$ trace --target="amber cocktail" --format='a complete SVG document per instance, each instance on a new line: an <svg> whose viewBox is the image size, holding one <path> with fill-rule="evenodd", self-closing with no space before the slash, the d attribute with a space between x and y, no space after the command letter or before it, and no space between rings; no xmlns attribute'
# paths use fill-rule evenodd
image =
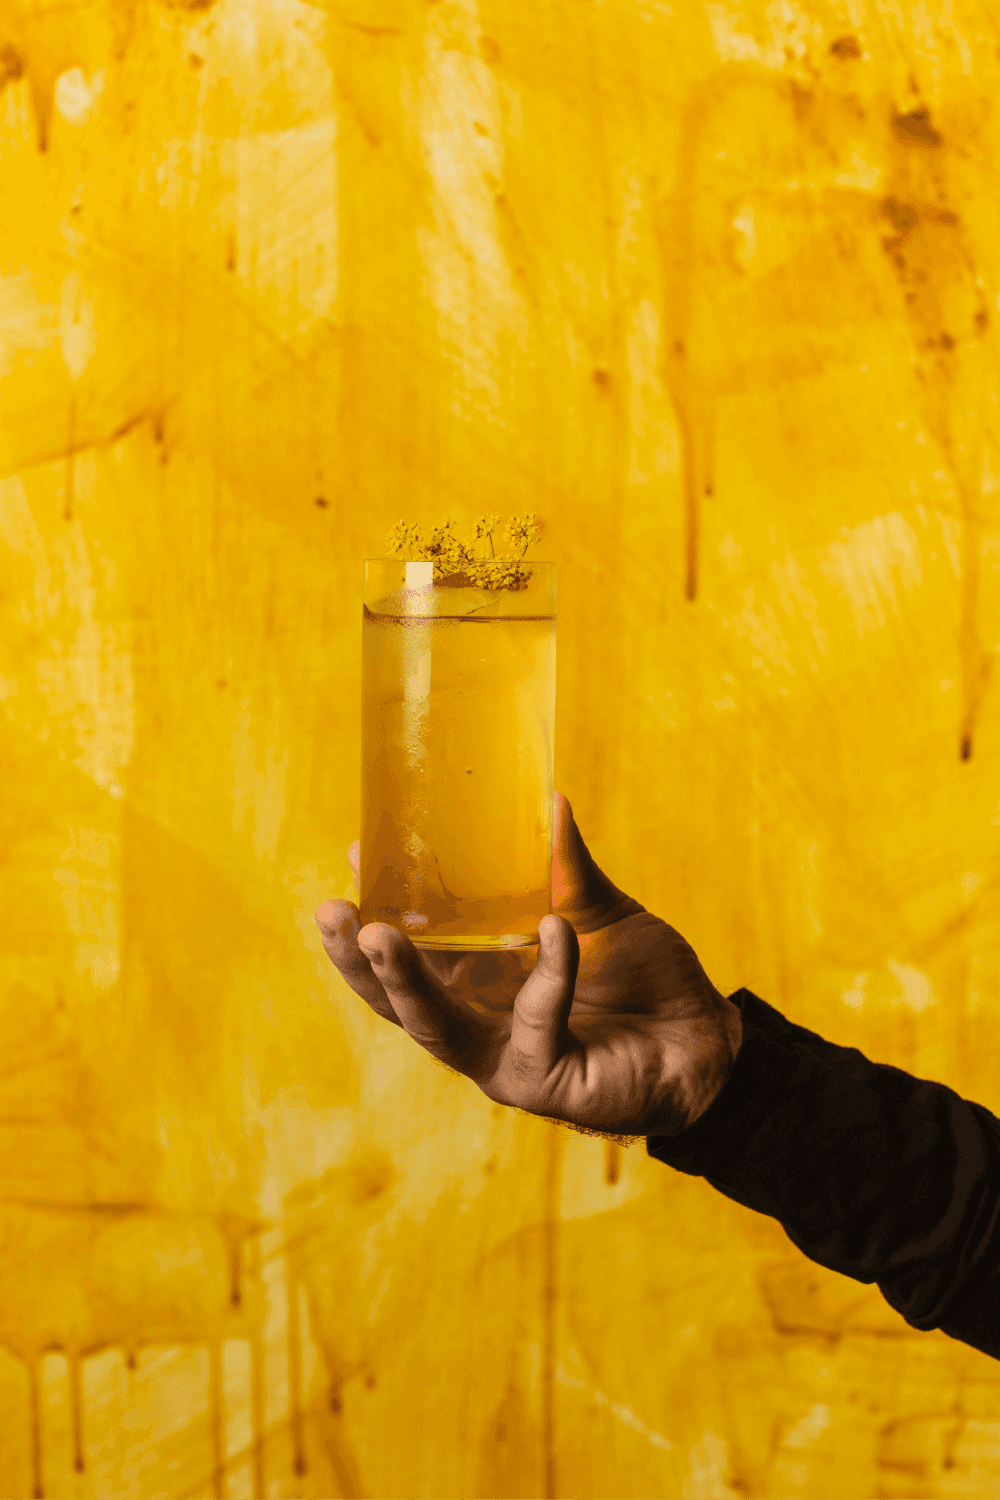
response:
<svg viewBox="0 0 1000 1500"><path fill-rule="evenodd" d="M528 582L516 591L475 587L434 578L433 561L366 560L363 616L360 922L385 922L402 929L418 948L489 950L536 945L540 920L551 910L550 884L556 655L555 563L524 563Z"/></svg>

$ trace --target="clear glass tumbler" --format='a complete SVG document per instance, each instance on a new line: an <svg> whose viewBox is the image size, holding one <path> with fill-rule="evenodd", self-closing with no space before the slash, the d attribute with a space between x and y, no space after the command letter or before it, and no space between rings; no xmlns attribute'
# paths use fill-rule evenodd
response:
<svg viewBox="0 0 1000 1500"><path fill-rule="evenodd" d="M403 929L418 948L485 950L527 947L538 943L537 925L551 909L553 757L556 666L556 564L523 561L528 583L519 590L479 588L433 578L433 561L365 560L362 648L362 773L359 910L362 924L381 921Z"/></svg>

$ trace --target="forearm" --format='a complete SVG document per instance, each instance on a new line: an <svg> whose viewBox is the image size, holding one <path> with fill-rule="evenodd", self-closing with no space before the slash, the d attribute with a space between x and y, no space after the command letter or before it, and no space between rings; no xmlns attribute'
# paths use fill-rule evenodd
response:
<svg viewBox="0 0 1000 1500"><path fill-rule="evenodd" d="M684 1172L703 1176L725 1195L779 1220L794 1243L813 1260L864 1283L877 1282L884 1296L913 1327L942 1329L1000 1359L1000 1302L984 1303L991 1277L1000 1275L1000 1121L981 1106L963 1100L951 1090L867 1059L856 1049L840 1047L792 1023L746 990L731 998L742 1011L742 1042L726 1083L705 1113L678 1137L649 1139L649 1154Z"/></svg>

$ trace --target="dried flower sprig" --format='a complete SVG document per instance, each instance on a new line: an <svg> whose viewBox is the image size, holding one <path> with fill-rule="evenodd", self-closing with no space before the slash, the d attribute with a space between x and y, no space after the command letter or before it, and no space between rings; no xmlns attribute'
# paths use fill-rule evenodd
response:
<svg viewBox="0 0 1000 1500"><path fill-rule="evenodd" d="M451 586L468 586L494 590L520 590L526 587L533 572L520 566L528 547L542 533L534 512L512 517L504 529L504 538L512 551L498 558L493 541L493 534L500 525L500 514L492 511L477 518L473 528L475 541L489 540L490 553L479 556L455 535L453 518L445 518L432 530L429 540L424 542L419 524L408 524L401 520L394 525L388 534L386 543L389 555L434 561L433 581Z"/></svg>

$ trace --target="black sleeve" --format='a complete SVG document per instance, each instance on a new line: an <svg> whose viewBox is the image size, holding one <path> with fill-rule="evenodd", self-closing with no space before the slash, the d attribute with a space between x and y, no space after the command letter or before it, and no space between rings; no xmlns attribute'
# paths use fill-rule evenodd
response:
<svg viewBox="0 0 1000 1500"><path fill-rule="evenodd" d="M743 1013L743 1041L727 1082L705 1114L677 1137L649 1137L648 1154L688 1174L704 1176L720 1193L778 1220L793 1243L811 1260L864 1283L876 1282L887 1301L917 1330L938 1329L1000 1360L1000 1121L982 1106L965 1100L944 1085L916 1078L892 1066L870 1062L859 1050L836 1045L793 1023L745 989L730 997Z"/></svg>

